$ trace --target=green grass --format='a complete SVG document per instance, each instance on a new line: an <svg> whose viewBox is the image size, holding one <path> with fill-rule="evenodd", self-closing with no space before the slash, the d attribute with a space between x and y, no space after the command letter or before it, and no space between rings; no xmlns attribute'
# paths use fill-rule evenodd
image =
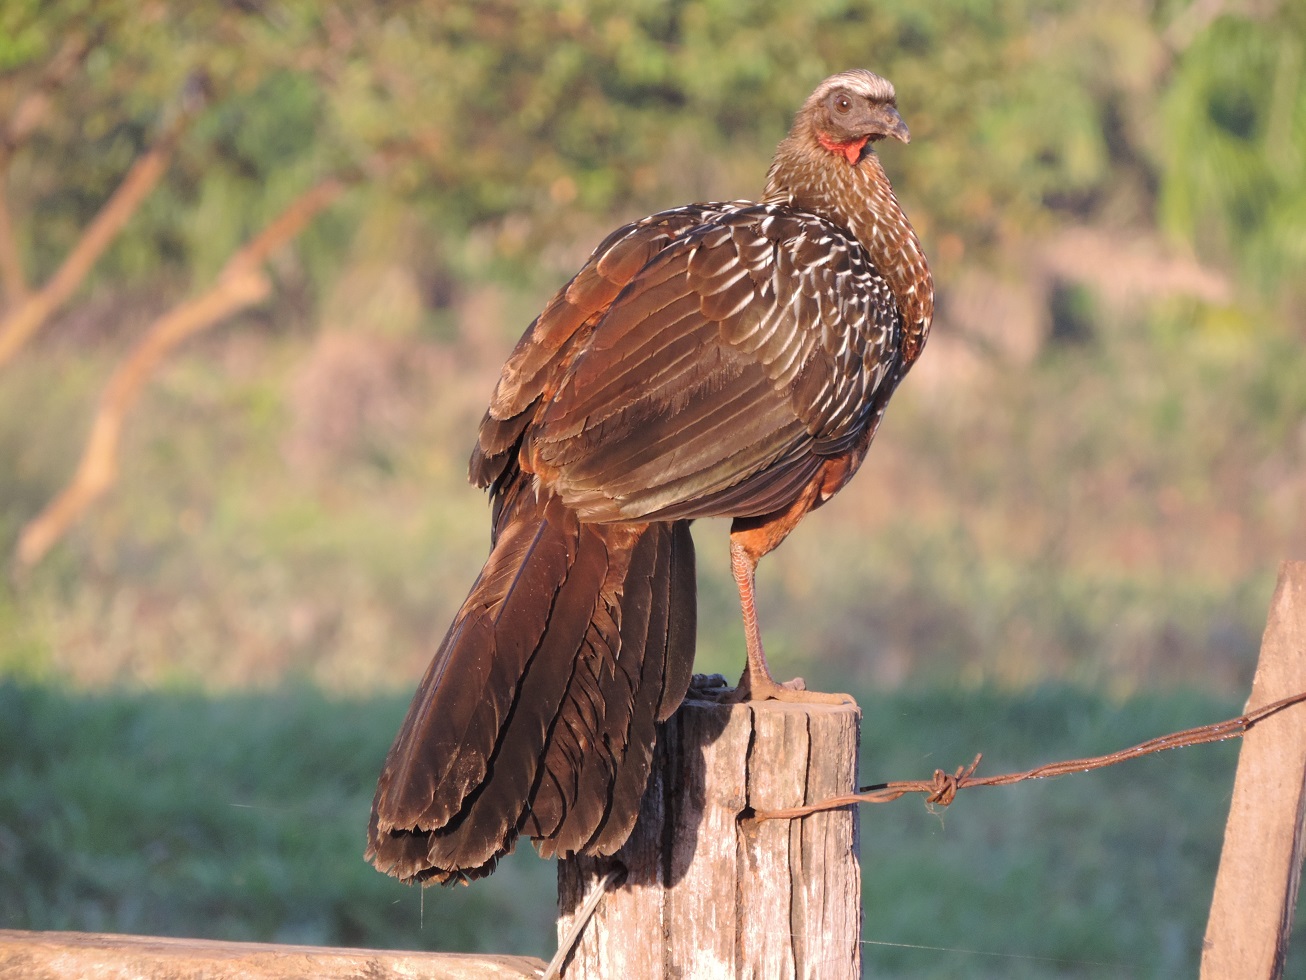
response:
<svg viewBox="0 0 1306 980"><path fill-rule="evenodd" d="M86 695L13 683L0 685L0 925L19 928L96 930L333 945L539 952L550 942L554 914L551 869L528 853L480 888L420 892L374 872L362 859L369 805L380 763L405 706L400 698L340 702L306 688L215 698L183 693Z"/></svg>
<svg viewBox="0 0 1306 980"><path fill-rule="evenodd" d="M377 768L405 706L403 697L334 698L306 686L221 696L181 692L73 692L59 687L8 682L0 686L0 927L70 929L383 947L550 954L553 946L554 869L524 848L490 878L469 887L418 891L375 873L360 857ZM1235 742L1164 754L1101 772L1012 787L964 792L950 809L931 814L916 797L862 810L862 851L867 975L914 977L1161 977L1195 975L1237 752ZM922 690L864 696L863 776L866 781L928 777L935 767L952 769L984 751L983 773L996 773L1121 748L1158 734L1231 716L1239 710L1230 700L1182 693L1152 694L1118 702L1088 691L1053 686L1023 692Z"/></svg>
<svg viewBox="0 0 1306 980"><path fill-rule="evenodd" d="M1094 773L961 793L950 808L933 814L913 800L862 809L864 940L904 945L865 947L866 975L879 977L1195 976L1229 799L1237 743L1166 753ZM1209 697L1174 693L1133 698L1122 703L1070 688L1045 688L1020 693L927 691L864 700L863 777L867 782L928 777L936 767L951 771L983 752L980 775L1023 770L1042 763L1106 753L1162 734L1238 714L1235 704Z"/></svg>

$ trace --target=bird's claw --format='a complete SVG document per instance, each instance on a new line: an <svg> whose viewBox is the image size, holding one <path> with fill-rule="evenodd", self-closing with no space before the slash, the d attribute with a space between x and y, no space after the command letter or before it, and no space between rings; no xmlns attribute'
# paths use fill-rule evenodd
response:
<svg viewBox="0 0 1306 980"><path fill-rule="evenodd" d="M789 703L840 704L856 703L849 694L811 691L806 688L805 681L799 676L781 684L769 676L753 677L746 671L735 688L726 687L724 679L719 675L696 675L690 689L691 695L699 700L710 701L722 704L736 704L772 700ZM706 683L699 685L700 678Z"/></svg>
<svg viewBox="0 0 1306 980"><path fill-rule="evenodd" d="M735 690L730 688L725 677L720 674L693 674L686 695L686 700L693 700L715 702L722 702L725 696Z"/></svg>

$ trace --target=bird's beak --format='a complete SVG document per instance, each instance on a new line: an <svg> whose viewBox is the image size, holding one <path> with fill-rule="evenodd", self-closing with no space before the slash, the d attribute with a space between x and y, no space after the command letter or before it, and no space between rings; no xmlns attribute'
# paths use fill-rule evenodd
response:
<svg viewBox="0 0 1306 980"><path fill-rule="evenodd" d="M880 127L878 136L883 137L892 137L906 144L910 142L910 131L894 106L884 105L879 110L877 122Z"/></svg>

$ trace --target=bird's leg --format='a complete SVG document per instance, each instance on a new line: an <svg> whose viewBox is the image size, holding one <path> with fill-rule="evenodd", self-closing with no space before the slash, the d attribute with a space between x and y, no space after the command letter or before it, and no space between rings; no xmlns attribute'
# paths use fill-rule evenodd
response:
<svg viewBox="0 0 1306 980"><path fill-rule="evenodd" d="M852 700L848 695L807 691L801 678L796 678L784 684L777 682L770 673L763 649L755 602L755 571L760 556L756 555L732 534L730 547L732 571L739 591L746 644L747 665L734 692L725 692L724 700L733 704L751 700L771 700L842 704Z"/></svg>

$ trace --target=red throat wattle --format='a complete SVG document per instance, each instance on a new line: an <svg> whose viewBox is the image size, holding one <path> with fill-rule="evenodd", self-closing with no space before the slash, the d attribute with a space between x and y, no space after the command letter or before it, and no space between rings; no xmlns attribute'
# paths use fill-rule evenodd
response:
<svg viewBox="0 0 1306 980"><path fill-rule="evenodd" d="M866 136L844 142L837 141L828 134L823 132L818 132L818 138L822 147L829 151L844 156L852 166L857 164L861 157L863 149L869 138Z"/></svg>

